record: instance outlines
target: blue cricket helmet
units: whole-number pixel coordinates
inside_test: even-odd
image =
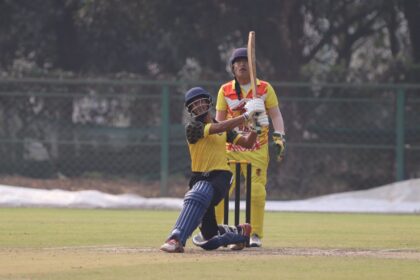
[[[247,49],[248,48],[238,48],[234,50],[229,60],[231,65],[238,59],[241,58],[248,58]]]
[[[186,92],[185,97],[185,107],[189,107],[188,106],[191,102],[195,100],[199,97],[203,97],[208,98],[212,103],[212,98],[210,94],[207,91],[200,87],[193,87]]]

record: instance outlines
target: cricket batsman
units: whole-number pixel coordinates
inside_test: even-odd
[[[232,227],[217,224],[215,213],[215,207],[225,196],[229,191],[232,174],[227,163],[225,146],[227,142],[246,147],[252,147],[257,139],[255,114],[264,112],[264,105],[262,100],[251,100],[246,106],[246,111],[234,118],[220,122],[214,120],[210,111],[212,104],[211,95],[201,87],[194,87],[185,93],[185,109],[191,115],[191,119],[186,126],[186,136],[191,158],[191,166],[192,176],[189,184],[190,190],[185,194],[183,207],[173,228],[165,242],[160,248],[163,252],[174,253],[183,253],[187,240],[199,225],[200,231],[200,237],[193,240],[194,244],[206,250],[213,250],[225,245],[234,245],[242,249],[248,241],[252,227],[248,224],[243,224]],[[246,124],[251,124],[252,130],[246,135],[239,135],[232,130],[235,126]],[[268,125],[268,121],[264,124]]]

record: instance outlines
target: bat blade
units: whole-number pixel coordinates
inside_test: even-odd
[[[248,63],[249,68],[251,85],[252,93],[253,98],[257,98],[257,94],[256,75],[256,65],[255,44],[255,33],[254,31],[250,31],[249,33],[247,49]]]

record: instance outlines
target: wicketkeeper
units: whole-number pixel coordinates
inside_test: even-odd
[[[245,160],[252,163],[251,219],[252,232],[250,242],[250,247],[262,247],[264,216],[266,193],[267,171],[269,160],[268,145],[269,141],[268,115],[272,122],[274,129],[272,136],[277,155],[277,160],[281,161],[284,155],[286,142],[283,119],[278,104],[278,100],[273,88],[268,82],[257,79],[257,95],[264,103],[264,112],[257,117],[261,127],[256,143],[250,148],[244,148],[233,143],[228,143],[227,148],[228,160]],[[228,82],[221,86],[218,93],[216,108],[216,120],[221,121],[234,118],[244,113],[246,104],[252,100],[252,94],[247,52],[247,48],[240,48],[234,50],[230,59],[231,70],[234,76],[234,80]],[[221,222],[223,218],[223,202],[218,205],[216,210],[217,220]],[[245,126],[240,126],[235,130],[240,134],[248,134],[249,128]],[[232,186],[235,186],[234,181]]]

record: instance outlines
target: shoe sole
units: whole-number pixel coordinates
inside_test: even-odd
[[[176,251],[168,250],[163,248],[159,249],[164,252],[171,253],[184,253],[184,252],[183,248],[182,250],[174,250]]]
[[[232,244],[228,246],[230,250],[236,251],[243,250],[246,246],[246,244]]]
[[[175,250],[170,250],[164,247],[161,247],[160,250],[164,252],[171,253],[184,253],[184,248],[178,248]]]

